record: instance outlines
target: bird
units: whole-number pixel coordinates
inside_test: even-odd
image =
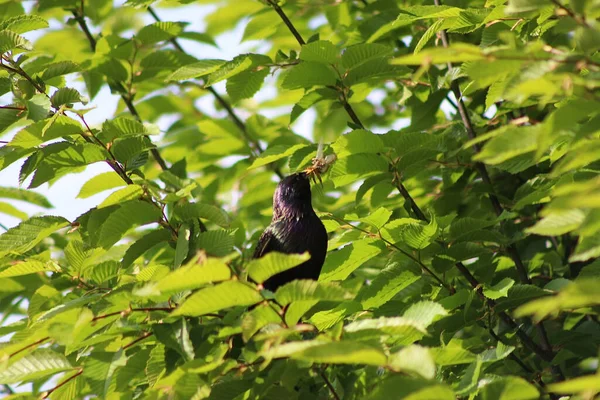
[[[298,279],[308,279],[317,280],[319,276],[326,257],[328,241],[328,234],[322,222],[316,214],[312,206],[310,179],[322,169],[315,168],[291,174],[280,181],[273,195],[273,215],[271,223],[264,231],[260,237],[252,258],[260,258],[266,254],[275,251],[288,254],[308,252],[311,258],[295,267],[277,274],[267,279],[263,284],[264,288],[273,292],[285,284]]]

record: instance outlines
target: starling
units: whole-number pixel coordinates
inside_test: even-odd
[[[308,251],[311,258],[298,266],[273,276],[263,283],[264,288],[274,292],[280,286],[297,279],[310,279],[317,280],[326,257],[328,238],[325,227],[313,209],[311,200],[310,177],[313,171],[299,172],[286,177],[278,184],[273,197],[273,215],[271,223],[262,234],[257,245],[253,258],[259,258],[272,251],[276,251],[289,254]]]

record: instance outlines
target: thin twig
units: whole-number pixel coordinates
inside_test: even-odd
[[[324,381],[331,394],[335,400],[339,400],[341,399],[337,393],[334,387],[325,374],[325,369],[326,371],[327,367],[326,365],[324,368],[319,370],[319,373],[321,377]]]
[[[14,356],[30,348],[38,345],[41,344],[50,339],[50,337],[45,337],[41,339],[28,345],[10,354],[9,353],[9,358]]]
[[[82,9],[80,13],[74,10],[72,13],[79,26],[86,36],[90,45],[92,52],[95,52],[97,42],[91,33],[87,24]],[[117,88],[121,93],[121,98],[129,111],[140,123],[142,120],[133,102],[131,95],[122,84],[121,82],[117,82]],[[153,157],[163,171],[168,169],[167,164],[160,154],[157,148],[152,148],[150,151]]]
[[[52,393],[72,380],[78,377],[79,376],[83,373],[83,368],[81,368],[78,372],[73,375],[48,391],[44,392],[41,398],[43,399],[47,399]]]
[[[121,348],[124,350],[125,350],[133,346],[139,342],[153,335],[153,332],[146,332],[140,337],[134,340],[128,344]]]
[[[382,236],[380,232],[377,236],[377,234],[373,234],[370,232],[357,226],[352,225],[347,221],[342,218],[338,217],[331,213],[328,214],[328,215],[339,222],[343,223],[350,228],[364,233],[370,237],[377,237],[389,246],[400,252],[418,264],[419,264],[422,269],[431,276],[442,286],[451,294],[455,294],[455,289],[451,286],[447,284],[440,278],[419,259],[408,252],[407,252],[392,242],[389,241]]]
[[[273,8],[280,17],[285,24],[301,46],[307,44],[304,40],[301,35],[292,23],[285,13],[277,3],[277,1],[273,0],[267,0],[268,2]]]
[[[570,9],[557,0],[551,0],[551,2],[555,4],[559,9],[561,9],[566,13],[579,24],[588,28],[590,28],[589,24],[586,22],[584,17],[582,16],[577,15],[574,11]]]

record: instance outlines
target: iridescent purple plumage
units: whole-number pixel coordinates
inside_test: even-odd
[[[312,208],[311,194],[309,177],[304,171],[284,178],[278,185],[273,197],[273,217],[271,223],[262,234],[257,245],[253,258],[259,258],[272,251],[276,251],[289,254],[307,251],[312,255],[310,259],[298,266],[269,278],[263,285],[266,289],[274,291],[279,287],[293,280],[300,279],[318,279],[326,255],[328,236],[323,224]]]

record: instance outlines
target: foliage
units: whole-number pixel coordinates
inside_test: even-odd
[[[0,148],[0,169],[21,161],[20,183],[33,189],[99,162],[110,168],[81,186],[81,199],[111,189],[107,198],[73,221],[46,213],[31,218],[12,203],[13,199],[51,208],[45,197],[26,189],[0,188],[0,211],[24,221],[0,235],[0,308],[3,313],[0,378],[6,392],[16,383],[33,383],[13,398],[53,398],[244,399],[319,398],[352,399],[531,399],[565,394],[592,399],[600,390],[598,373],[600,256],[600,2],[596,0],[455,0],[443,5],[413,0],[311,1],[239,0],[201,1],[216,4],[205,18],[206,29],[176,21],[161,21],[153,0],[130,0],[116,7],[111,1],[40,0],[34,3],[3,1],[0,14],[0,95],[0,133],[7,142]],[[249,260],[262,229],[269,223],[275,178],[308,166],[317,149],[292,124],[308,110],[315,113],[314,132],[339,159],[315,188],[314,205],[330,234],[329,251],[320,281],[295,281],[270,294],[259,285],[271,275],[301,263],[308,256],[275,254],[260,260]],[[243,41],[259,40],[251,52],[228,59],[207,59],[181,46],[193,42],[215,47],[217,35],[244,26]],[[120,98],[117,110],[100,125],[88,124],[85,116],[105,86]],[[215,111],[201,108],[199,98],[214,102]],[[169,2],[170,7],[184,7],[189,0]],[[274,96],[255,96],[265,86]]]

